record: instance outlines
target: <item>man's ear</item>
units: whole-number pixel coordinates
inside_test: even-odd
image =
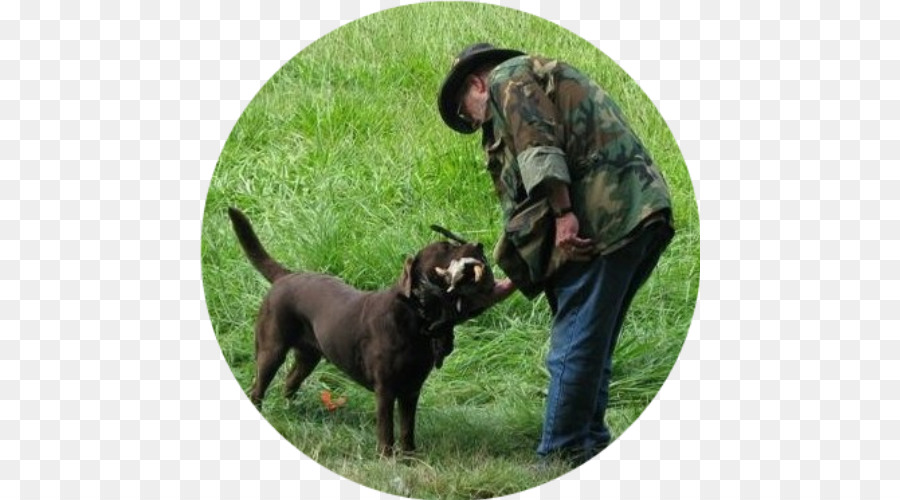
[[[405,261],[402,275],[400,281],[401,294],[406,297],[410,297],[411,296],[413,284],[415,279],[415,267],[417,259],[413,257],[407,257]]]
[[[487,87],[487,83],[485,79],[481,76],[476,74],[469,75],[470,80],[469,83],[474,86],[479,92],[483,92]]]
[[[487,82],[485,77],[476,73],[471,73],[465,78],[464,83],[464,90],[463,96],[465,96],[473,87],[480,92],[484,92],[487,87]]]

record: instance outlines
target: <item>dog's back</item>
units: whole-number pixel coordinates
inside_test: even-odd
[[[408,382],[420,386],[433,365],[433,354],[429,348],[431,340],[422,334],[422,325],[415,312],[406,302],[398,298],[398,290],[394,288],[373,292],[358,290],[336,277],[324,274],[297,272],[282,276],[273,283],[261,306],[261,320],[257,325],[257,341],[266,344],[286,345],[298,349],[314,349],[362,386],[372,391],[379,378],[393,386]]]
[[[277,334],[282,341],[296,348],[314,348],[330,361],[358,382],[371,390],[373,381],[360,362],[360,345],[363,338],[370,334],[368,322],[361,320],[373,293],[360,291],[333,276],[315,273],[291,273],[276,280],[264,299],[263,307],[277,312],[277,317],[272,320],[278,323]],[[257,334],[265,335],[269,333],[261,331]]]

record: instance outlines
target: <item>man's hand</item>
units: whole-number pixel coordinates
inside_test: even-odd
[[[496,282],[495,282],[493,291],[491,295],[491,306],[504,300],[510,296],[516,289],[516,287],[509,278],[505,278]]]
[[[579,222],[576,216],[572,211],[572,206],[568,187],[565,183],[551,179],[546,185],[549,192],[548,202],[554,214],[569,211],[555,218],[556,231],[555,236],[555,246],[560,249],[569,260],[588,260],[591,255],[592,241],[578,237],[579,229]]]
[[[592,241],[578,237],[579,227],[579,222],[576,216],[570,212],[555,219],[556,223],[556,231],[555,244],[570,260],[588,260],[592,253]]]

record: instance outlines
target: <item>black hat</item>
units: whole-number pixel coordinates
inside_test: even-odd
[[[454,60],[449,73],[442,84],[439,97],[439,110],[442,118],[448,126],[460,133],[472,133],[476,130],[465,120],[458,115],[458,98],[461,86],[465,81],[468,75],[482,66],[488,64],[498,64],[513,57],[524,55],[521,51],[506,49],[499,49],[488,43],[477,43],[464,48]]]

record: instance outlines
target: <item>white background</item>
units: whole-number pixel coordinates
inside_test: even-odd
[[[282,439],[248,402],[223,360],[208,319],[200,276],[200,238],[203,201],[219,154],[234,123],[264,82],[306,45],[345,22],[406,2],[333,0],[293,2],[155,2],[6,0],[0,7],[0,445],[0,498],[391,498],[331,474]],[[638,422],[603,455],[563,478],[513,498],[900,498],[900,256],[900,12],[895,2],[722,2],[715,0],[675,2],[527,0],[498,2],[558,22],[589,40],[623,67],[657,105],[680,145],[694,183],[701,220],[701,286],[692,328],[671,377]]]

